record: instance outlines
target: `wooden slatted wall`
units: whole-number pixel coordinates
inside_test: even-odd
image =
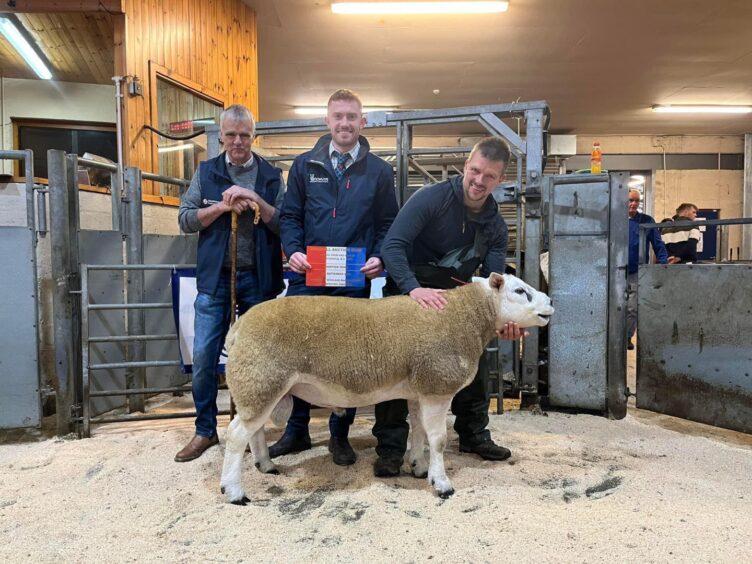
[[[144,89],[144,97],[126,97],[124,117],[125,131],[124,149],[126,164],[157,173],[156,151],[157,135],[143,128],[144,123],[157,127],[157,116],[153,114],[156,104],[150,104],[150,98],[157,95],[151,68],[157,68],[179,82],[184,82],[223,102],[225,107],[234,103],[246,104],[258,117],[257,39],[255,13],[239,0],[123,0],[124,16],[115,16],[116,73],[120,75],[135,75],[141,79]],[[156,193],[157,188],[144,183],[144,193]]]

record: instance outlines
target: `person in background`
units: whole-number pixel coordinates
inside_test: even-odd
[[[626,309],[628,346],[629,351],[634,349],[633,337],[636,331],[637,323],[637,279],[639,263],[639,245],[640,225],[646,223],[656,223],[652,217],[638,211],[642,195],[636,190],[631,190],[628,197],[629,233],[628,245],[629,249],[627,284],[628,297]],[[646,247],[644,251],[645,261],[649,255],[647,245],[652,246],[657,262],[661,264],[668,264],[668,253],[665,245],[657,228],[651,228],[646,235]]]
[[[692,263],[697,261],[697,246],[701,236],[699,228],[695,226],[677,226],[662,229],[662,238],[666,246],[669,256],[668,260],[670,264],[683,263]],[[671,220],[675,221],[696,221],[698,208],[693,203],[683,203],[676,209],[676,213]]]
[[[220,115],[220,137],[225,151],[217,157],[200,163],[188,189],[182,196],[178,216],[180,228],[185,233],[199,232],[196,275],[198,292],[194,305],[195,310],[192,381],[192,393],[197,413],[194,438],[174,456],[177,463],[197,459],[208,448],[218,443],[217,428],[217,367],[226,334],[233,316],[230,310],[231,259],[230,252],[231,211],[239,214],[238,227],[236,293],[239,315],[263,301],[273,298],[283,290],[281,246],[279,236],[279,211],[285,191],[281,171],[250,150],[256,129],[251,111],[241,105],[232,105]],[[261,222],[254,227],[254,221],[253,204],[259,208]]]
[[[328,102],[325,121],[331,133],[320,138],[312,150],[298,156],[293,163],[288,178],[288,189],[281,212],[280,223],[282,241],[293,275],[286,296],[324,295],[368,298],[370,294],[370,280],[382,273],[381,244],[398,210],[394,187],[394,175],[392,166],[371,152],[368,141],[359,133],[366,123],[360,98],[353,91],[342,89],[333,93]],[[366,275],[365,287],[323,287],[306,285],[306,273],[312,268],[307,256],[307,246],[322,246],[363,247],[366,251],[366,263],[360,270]],[[283,435],[269,450],[271,458],[312,448],[308,426],[310,419],[310,404],[293,396],[293,410]],[[349,429],[354,419],[355,409],[349,407],[342,417],[332,414],[329,423],[331,436],[328,447],[337,465],[352,465],[357,458],[348,440]]]

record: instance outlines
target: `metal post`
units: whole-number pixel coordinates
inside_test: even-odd
[[[609,174],[610,203],[608,227],[609,262],[608,281],[607,380],[607,391],[606,406],[609,417],[616,419],[624,418],[627,410],[626,379],[626,318],[628,251],[628,214],[624,213],[629,193],[628,182],[629,173],[623,172]]]
[[[401,122],[397,130],[398,153],[398,174],[399,202],[400,206],[404,205],[408,197],[407,191],[409,187],[409,152],[412,147],[412,125]]]
[[[403,132],[405,128],[404,124],[402,122],[398,122],[396,126],[396,139],[395,144],[396,156],[395,161],[396,195],[400,208],[404,203],[403,198],[404,190],[402,182],[402,174],[403,160],[402,155],[403,151],[402,146],[402,142]]]
[[[65,152],[59,150],[49,150],[48,155],[49,195],[50,199],[50,234],[53,289],[53,316],[57,385],[57,431],[60,436],[71,432],[71,409],[73,405],[75,376],[73,362],[74,353],[72,313],[72,306],[69,283],[70,248],[68,244],[69,231],[67,178]]]
[[[68,230],[69,262],[69,299],[71,303],[71,314],[73,349],[74,355],[71,360],[74,377],[73,383],[74,387],[74,405],[81,405],[81,375],[82,359],[80,354],[81,330],[80,292],[81,286],[79,250],[80,210],[78,179],[77,171],[78,167],[76,154],[66,154],[66,172]]]
[[[126,77],[120,76],[111,77],[115,84],[116,98],[116,123],[117,145],[117,173],[119,181],[119,187],[124,185],[124,172],[123,130],[122,107],[123,94],[122,91],[122,84]]]
[[[743,191],[743,217],[748,218],[752,217],[752,134],[745,134],[744,139],[744,168]],[[741,256],[736,258],[746,260],[752,260],[752,226],[746,225],[742,227],[742,237]]]
[[[525,205],[526,216],[525,231],[525,244],[524,279],[533,288],[538,289],[540,277],[541,225],[541,191],[543,172],[543,109],[525,110],[527,138]],[[529,335],[525,339],[522,363],[523,367],[521,381],[521,408],[528,408],[538,404],[539,354],[538,328],[530,328]]]
[[[126,167],[124,177],[128,203],[128,217],[125,225],[126,235],[126,261],[128,265],[143,264],[142,225],[142,195],[141,172],[137,167]],[[142,270],[132,270],[127,273],[127,303],[135,304],[143,303],[144,275]],[[145,333],[145,315],[143,310],[135,309],[128,309],[127,314],[127,335],[141,335]],[[126,372],[126,388],[145,388],[145,368],[130,368]],[[126,362],[140,362],[145,361],[145,349],[143,341],[135,341],[128,344],[126,348]],[[144,411],[144,395],[133,395],[128,397],[128,412]]]
[[[219,139],[219,133],[220,129],[218,125],[210,124],[205,127],[205,131],[207,136],[207,159],[213,158],[219,155],[221,150],[221,145]]]
[[[111,198],[111,207],[112,231],[121,231],[121,192],[120,175],[116,172],[110,174]]]
[[[88,285],[89,272],[86,264],[82,266],[81,291],[81,310],[82,314],[81,323],[82,345],[82,384],[81,388],[82,392],[82,428],[81,436],[84,438],[90,438],[90,421],[91,417],[90,404],[90,379],[89,366],[90,362],[89,353],[89,308]]]

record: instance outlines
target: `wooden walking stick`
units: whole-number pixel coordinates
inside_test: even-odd
[[[237,300],[236,289],[237,257],[237,243],[238,213],[232,210],[231,215],[231,232],[230,249],[231,261],[230,308],[230,326],[235,323],[236,315]],[[231,396],[230,398],[230,421],[235,417],[235,405]]]
[[[237,310],[237,292],[236,288],[237,268],[237,240],[238,220],[239,216],[237,212],[232,211],[231,216],[231,234],[230,247],[231,263],[230,306],[230,326],[235,323]],[[255,202],[251,202],[251,207],[254,211],[254,217],[253,224],[258,225],[260,218],[260,207]],[[231,395],[230,397],[230,421],[235,417],[235,405]]]

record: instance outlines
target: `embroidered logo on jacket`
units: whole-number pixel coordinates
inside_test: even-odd
[[[313,173],[310,173],[309,178],[310,183],[327,183],[329,182],[329,178],[324,176],[317,176]]]

